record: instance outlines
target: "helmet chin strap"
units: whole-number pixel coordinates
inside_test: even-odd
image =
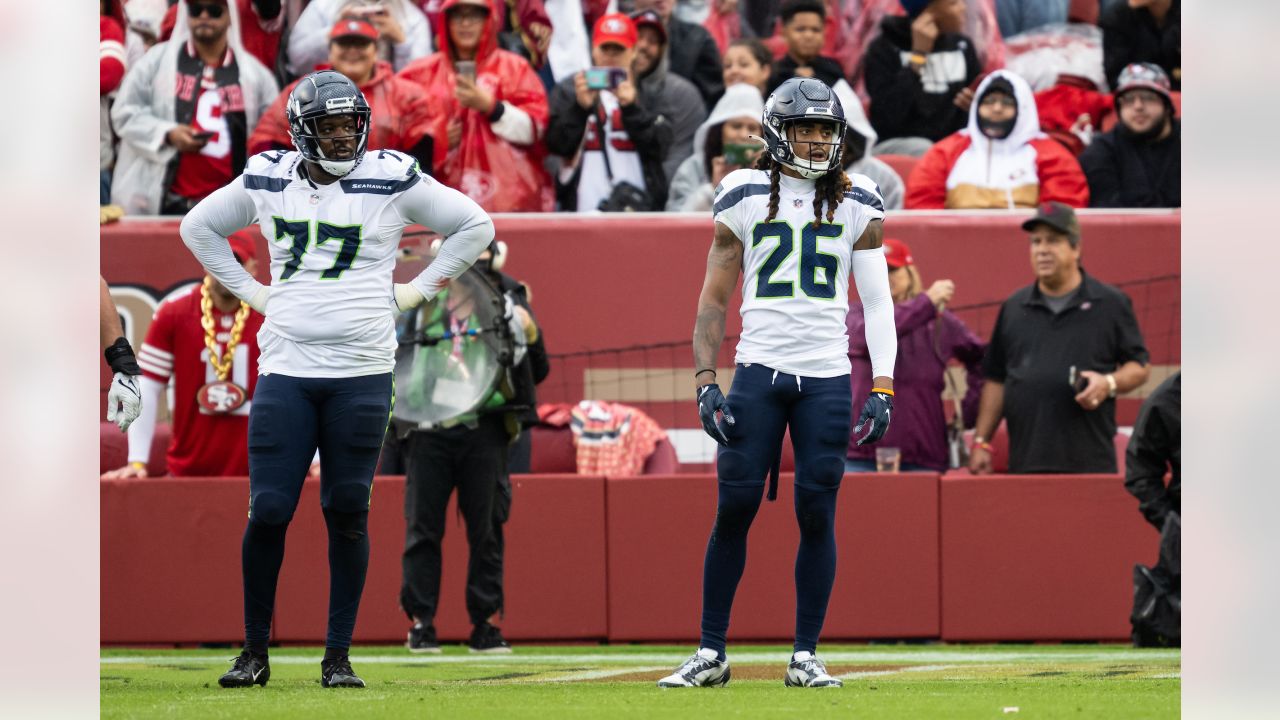
[[[318,160],[317,164],[329,174],[337,177],[341,177],[350,173],[354,168],[357,162],[355,159],[346,161]]]

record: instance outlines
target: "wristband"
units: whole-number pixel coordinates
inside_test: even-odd
[[[912,52],[908,58],[908,62],[914,65],[923,65],[927,63],[927,57],[925,54],[917,52]]]
[[[871,392],[874,393],[881,393],[886,394],[890,396],[894,396],[894,391],[890,389],[872,387]]]
[[[504,114],[506,105],[501,100],[494,103],[494,108],[488,116],[487,119],[491,124],[499,121]]]
[[[1117,394],[1117,383],[1113,374],[1107,374],[1105,377],[1109,389],[1108,398],[1115,398]]]
[[[711,368],[707,368],[705,369],[697,370],[695,373],[695,379],[699,375],[705,372],[709,372],[715,376],[717,375],[716,370]]]
[[[104,350],[104,357],[113,372],[131,375],[141,375],[142,371],[138,365],[133,351],[127,340],[123,336],[117,338],[113,344]]]
[[[979,437],[975,437],[971,447],[983,449],[990,452],[994,449],[990,443]]]
[[[128,463],[129,467],[140,470],[146,470],[146,463],[139,461],[131,461]]]

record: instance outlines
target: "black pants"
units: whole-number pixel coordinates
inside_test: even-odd
[[[501,525],[510,509],[510,488],[507,467],[508,435],[501,416],[487,416],[473,429],[460,426],[438,431],[410,433],[403,446],[406,469],[405,515],[406,519],[406,542],[402,561],[403,579],[400,602],[406,614],[427,624],[433,623],[439,603],[442,560],[441,553],[448,502],[455,487],[458,492],[458,506],[466,526],[469,555],[465,602],[472,624],[480,624],[503,607],[502,575],[503,547]]]

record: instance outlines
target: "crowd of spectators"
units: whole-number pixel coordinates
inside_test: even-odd
[[[100,0],[101,198],[129,215],[180,214],[240,172],[248,154],[291,146],[283,111],[288,93],[303,74],[328,66],[348,75],[362,88],[374,111],[370,145],[415,156],[422,169],[475,198],[487,211],[705,210],[707,187],[746,161],[741,146],[757,144],[746,116],[762,106],[770,90],[791,76],[817,77],[835,88],[849,117],[848,169],[874,179],[890,208],[1032,208],[1050,199],[1076,207],[1180,207],[1180,0],[462,0]],[[1089,27],[1101,43],[1031,77],[1013,72],[1004,37],[1027,37],[1065,27]]]

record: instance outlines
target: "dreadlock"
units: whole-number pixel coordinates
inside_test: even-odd
[[[827,222],[832,222],[837,207],[844,197],[844,193],[852,189],[852,182],[842,169],[835,171],[830,171],[818,179],[815,184],[814,212],[815,214],[813,227],[816,231],[820,227],[822,214],[822,209],[824,202],[827,208],[826,217]]]
[[[760,153],[753,168],[770,173],[770,180],[769,211],[766,222],[772,221],[776,216],[778,211],[780,187],[780,165],[776,163],[767,151]]]
[[[837,207],[843,199],[845,193],[852,189],[852,182],[842,168],[841,170],[828,172],[815,182],[814,214],[813,226],[815,230],[821,226],[823,205],[826,205],[826,222],[832,222]],[[781,167],[767,152],[761,152],[753,168],[770,173],[769,213],[765,222],[771,221],[775,218],[778,210]]]

